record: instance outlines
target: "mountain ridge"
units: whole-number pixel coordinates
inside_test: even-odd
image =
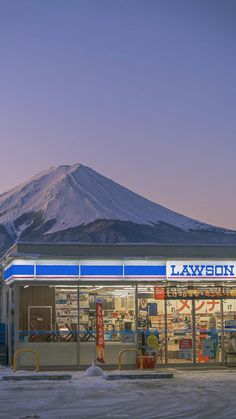
[[[0,253],[6,250],[6,246],[22,240],[39,240],[44,242],[49,241],[68,240],[80,242],[111,243],[185,243],[223,243],[236,244],[236,232],[204,223],[178,213],[145,198],[100,174],[89,167],[77,163],[73,165],[63,165],[56,167],[52,167],[37,174],[21,184],[0,195],[0,224],[3,246],[0,245]]]

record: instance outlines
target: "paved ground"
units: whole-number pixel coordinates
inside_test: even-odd
[[[134,418],[147,419],[155,418],[165,419],[169,418],[174,419],[215,418],[213,419],[228,418],[232,419],[236,417],[236,370],[192,371],[183,371],[175,370],[173,379],[151,380],[132,380],[108,381],[101,377],[92,378],[83,376],[81,372],[73,372],[71,381],[22,381],[16,382],[0,381],[0,417],[5,419],[10,418],[18,419],[35,418],[101,418]],[[0,378],[4,374],[12,372],[0,370]],[[25,374],[25,372],[19,372],[15,374]]]

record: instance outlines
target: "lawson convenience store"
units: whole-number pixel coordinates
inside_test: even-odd
[[[19,243],[11,248],[1,260],[3,275],[1,290],[1,322],[6,324],[6,343],[10,365],[15,351],[23,348],[36,349],[39,353],[41,366],[48,368],[73,368],[84,367],[91,364],[96,336],[95,319],[95,303],[99,300],[102,304],[105,345],[105,366],[117,366],[118,354],[122,349],[139,348],[144,356],[152,356],[157,366],[178,365],[229,365],[236,362],[236,246],[122,245],[33,244]],[[135,352],[128,352],[123,355],[126,366],[135,366],[137,361]],[[34,362],[31,354],[27,353],[21,356],[21,366],[31,366]]]

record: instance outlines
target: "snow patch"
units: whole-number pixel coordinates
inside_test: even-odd
[[[103,376],[104,374],[103,370],[99,367],[94,364],[92,364],[84,373],[83,375],[87,377],[92,377]]]

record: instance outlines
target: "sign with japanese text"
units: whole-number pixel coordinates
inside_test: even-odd
[[[165,287],[163,286],[155,286],[154,289],[154,298],[157,300],[164,300],[165,298]]]
[[[98,302],[96,302],[96,343],[97,357],[97,361],[104,363],[105,363],[104,356],[104,327],[103,318],[102,303]]]
[[[229,298],[233,297],[232,298],[236,297],[236,288],[232,289],[228,287],[222,286],[216,287],[212,287],[212,286],[206,289],[196,288],[182,288],[178,287],[174,286],[176,287],[166,287],[165,295],[167,299],[204,299]]]
[[[192,301],[190,300],[184,299],[181,299],[177,300],[168,300],[167,303],[167,313],[172,316],[174,315],[177,317],[181,316],[185,314],[191,314],[192,312]],[[221,309],[221,304],[220,300],[213,299],[211,300],[196,300],[195,305],[195,310],[196,314],[210,314],[219,313]],[[231,300],[225,300],[229,306]]]

